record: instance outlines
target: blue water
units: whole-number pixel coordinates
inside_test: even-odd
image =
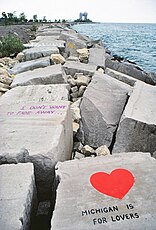
[[[112,55],[116,54],[129,60],[133,61],[143,69],[148,72],[156,72],[156,24],[141,24],[121,23],[99,23],[95,24],[77,24],[72,27],[80,33],[81,33],[86,35],[95,40],[100,39],[103,41],[105,47],[106,47],[110,50]]]

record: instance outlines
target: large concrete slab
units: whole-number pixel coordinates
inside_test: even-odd
[[[25,164],[21,164],[1,165],[0,168],[0,224],[0,230],[18,230],[22,229],[29,230],[31,221],[32,214],[34,211],[37,200],[36,188],[35,184],[34,171],[33,164],[29,163]]]
[[[54,37],[50,36],[40,36],[36,37],[36,39],[32,41],[30,41],[32,42],[28,45],[32,47],[37,47],[44,46],[42,47],[49,46],[53,46],[51,47],[55,46],[62,50],[63,48],[64,50],[66,42],[63,40],[57,40],[57,38],[53,36]]]
[[[78,38],[74,37],[75,38],[69,38],[67,42],[66,43],[66,52],[69,52],[70,57],[71,56],[75,55],[76,57],[77,53],[77,49],[87,48],[87,44],[86,41],[82,40]]]
[[[59,49],[55,46],[41,46],[32,48],[29,49],[25,49],[23,52],[25,56],[24,55],[24,60],[27,61],[43,57],[50,56],[52,54],[57,54],[59,53]]]
[[[105,67],[107,67],[109,68],[125,74],[133,77],[134,78],[149,84],[154,85],[155,85],[155,83],[149,75],[137,66],[137,65],[126,62],[120,62],[116,60],[112,60],[111,56],[107,56],[106,60],[105,61]]]
[[[6,93],[1,97],[0,98],[0,104],[3,104],[14,103],[15,101],[19,103],[24,102],[32,101],[35,102],[54,101],[59,101],[61,100],[68,101],[69,97],[69,85],[67,84],[53,84],[51,85],[36,85],[24,86],[20,86],[13,88]]]
[[[117,71],[113,70],[109,68],[106,68],[105,71],[106,74],[114,78],[127,84],[131,86],[134,86],[137,81],[140,81],[130,76]]]
[[[60,35],[60,34],[63,29],[64,28],[52,28],[48,27],[50,28],[39,29],[37,33],[37,36],[41,36],[39,35],[44,36],[56,36]]]
[[[80,40],[84,42],[84,41],[88,41],[90,39],[84,35],[80,34],[76,31],[72,29],[66,28],[65,27],[63,31],[62,31],[59,39],[60,39],[64,40],[68,42],[70,38],[71,39],[75,39],[76,41],[76,39]]]
[[[31,70],[33,70],[37,68],[41,68],[46,67],[50,65],[50,58],[48,57],[42,57],[44,58],[39,58],[34,60],[23,62],[15,64],[15,66],[11,69],[8,71],[12,74],[15,74],[16,76],[16,74]]]
[[[21,86],[30,85],[39,85],[44,84],[42,85],[51,84],[62,84],[67,83],[67,77],[63,68],[61,64],[56,64],[58,65],[54,65],[48,66],[44,68],[39,68],[32,70],[24,72],[17,74],[13,81],[11,85],[11,87]]]
[[[121,119],[119,127],[117,132],[115,145],[112,152],[122,152],[137,151],[148,152],[153,153],[156,149],[156,104],[155,100],[156,96],[156,86],[151,86],[142,82],[137,82],[133,92],[126,106],[125,110]]]
[[[54,32],[60,32],[64,29],[60,27],[59,28],[54,26],[53,28],[48,26],[46,27],[41,27],[38,29],[38,33],[41,32],[49,31]]]
[[[79,160],[75,160],[57,164],[56,169],[56,176],[60,183],[58,184],[56,203],[51,224],[52,225],[51,230],[104,230],[119,230],[123,229],[130,230],[144,230],[148,229],[152,230],[156,230],[156,195],[156,178],[155,176],[156,160],[147,154],[137,153],[133,153],[125,154],[123,153],[118,155],[92,158],[86,158]]]
[[[38,31],[37,36],[60,36],[61,31],[55,31],[49,30],[45,30],[41,32],[39,32]]]
[[[62,31],[59,38],[61,40],[63,40],[67,42],[70,40],[68,39],[76,39],[74,40],[78,39],[78,33],[75,32],[77,31],[71,30],[67,31]]]
[[[42,42],[45,41],[52,41],[57,40],[57,42],[60,42],[56,39],[54,38],[58,36],[45,36],[39,35],[41,36],[35,36],[37,37],[33,40],[31,40],[31,42],[35,42],[36,43],[42,41]]]
[[[77,55],[77,51],[76,50],[78,49],[87,48],[87,45],[86,40],[82,39],[79,35],[78,37],[78,32],[77,34],[74,30],[70,30],[68,31],[63,31],[60,36],[59,39],[66,41],[66,52],[69,53],[70,56]]]
[[[33,162],[35,167],[35,173],[38,191],[39,193],[39,198],[48,199],[52,191],[52,187],[54,176],[54,167],[57,161],[62,161],[70,159],[71,155],[73,135],[72,126],[72,121],[70,109],[69,102],[65,101],[45,102],[27,102],[13,104],[13,103],[0,105],[0,111],[1,115],[0,120],[1,133],[0,142],[0,164],[4,163]]]
[[[34,47],[40,47],[53,46],[51,47],[55,46],[58,47],[59,51],[64,52],[65,50],[65,43],[66,45],[65,41],[57,40],[46,40],[42,41],[42,40],[36,43],[31,43],[31,46]]]
[[[90,48],[89,51],[89,63],[91,64],[95,64],[96,66],[105,68],[105,49],[103,48]]]
[[[74,76],[75,73],[81,73],[92,76],[95,73],[97,66],[93,64],[87,64],[76,62],[71,61],[67,61],[63,66],[63,67],[65,70],[66,74]]]
[[[114,79],[107,75],[96,72],[92,79],[91,83],[90,83],[85,92],[80,106],[81,114],[80,128],[77,136],[82,143],[89,145],[96,148],[102,145],[107,145],[105,146],[110,147],[113,140],[113,136],[115,132],[121,116],[128,97],[128,93],[131,91],[131,87],[115,79]]]

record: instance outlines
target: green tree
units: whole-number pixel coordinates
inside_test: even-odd
[[[43,16],[43,20],[41,21],[46,22],[47,22],[46,16]]]
[[[16,11],[12,12],[7,13],[7,24],[15,24],[13,23],[18,22],[18,19],[16,15]]]
[[[3,19],[4,17],[6,19],[7,18],[7,14],[4,12],[2,12]]]
[[[19,21],[19,19],[16,15],[16,11],[13,11],[13,21],[14,23],[18,23]]]
[[[37,15],[33,15],[33,20],[34,22],[38,22],[38,16]]]
[[[12,11],[14,12],[7,12],[9,13],[3,12],[2,13],[2,17],[4,21],[4,24],[7,25],[17,23],[21,20],[16,16],[16,11]]]
[[[2,17],[4,20],[4,24],[7,25],[7,16],[6,12],[2,12]]]
[[[22,12],[21,14],[20,12],[19,18],[20,22],[22,22],[23,23],[28,21],[26,18],[26,16],[24,12]]]
[[[12,13],[7,13],[8,17],[8,21],[10,25],[11,24],[14,22],[14,14]]]

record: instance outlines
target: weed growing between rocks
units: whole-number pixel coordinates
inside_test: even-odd
[[[12,35],[9,35],[5,37],[0,40],[0,57],[11,56],[15,56],[24,49],[24,47],[22,43],[19,39]]]
[[[38,28],[37,24],[33,24],[31,28],[29,29],[33,32],[36,32]]]

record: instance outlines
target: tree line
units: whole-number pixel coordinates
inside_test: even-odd
[[[56,20],[57,19],[53,20],[55,21],[47,20],[46,16],[42,16],[44,17],[41,19],[38,18],[37,14],[33,15],[32,19],[27,19],[27,17],[24,12],[20,13],[18,17],[16,14],[16,11],[15,11],[11,13],[2,12],[2,17],[0,19],[0,24],[3,25],[20,24],[26,23],[28,22],[33,23],[31,22],[39,23],[56,22],[58,23],[61,22],[65,23],[67,21],[64,19],[60,20],[62,19]]]

